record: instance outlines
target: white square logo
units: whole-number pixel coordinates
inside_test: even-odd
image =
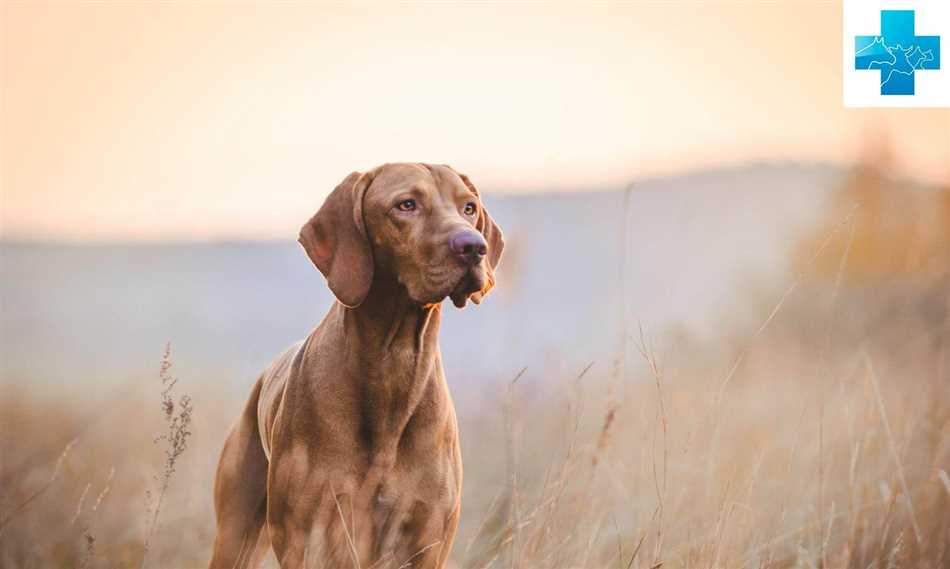
[[[950,63],[947,46],[950,42],[950,0],[843,0],[843,98],[845,107],[950,107]]]

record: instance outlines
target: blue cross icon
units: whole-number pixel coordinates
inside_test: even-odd
[[[882,10],[881,15],[881,34],[877,36],[855,36],[855,68],[861,70],[880,70],[880,95],[915,95],[915,82],[914,75],[917,70],[940,70],[940,36],[915,36],[915,12],[911,10]]]

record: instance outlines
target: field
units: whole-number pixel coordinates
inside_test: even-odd
[[[653,340],[634,326],[627,355],[611,362],[594,362],[574,377],[537,377],[527,370],[476,406],[459,402],[466,469],[463,517],[452,560],[460,567],[893,567],[938,568],[950,565],[950,388],[946,332],[947,294],[943,282],[859,290],[817,286],[799,280],[745,317],[750,325],[724,334],[729,350],[679,337]],[[0,530],[0,563],[5,567],[140,567],[147,542],[146,567],[196,567],[206,562],[214,531],[209,492],[216,455],[229,421],[242,402],[187,385],[186,371],[170,367],[162,376],[180,378],[170,391],[171,409],[161,399],[164,385],[157,371],[150,394],[113,394],[80,415],[55,393],[43,399],[26,389],[2,401],[3,515]],[[174,418],[189,434],[184,452],[169,459],[176,439],[156,438],[175,430]],[[189,393],[194,410],[182,418],[182,393]]]
[[[889,239],[873,225],[888,217],[864,208],[834,212],[812,240],[805,239],[788,277],[777,284],[749,281],[735,305],[721,307],[715,333],[700,335],[684,330],[649,331],[632,317],[623,320],[624,349],[608,360],[594,360],[568,373],[552,372],[540,362],[525,362],[523,371],[472,386],[450,374],[460,421],[465,467],[462,521],[451,559],[458,568],[773,568],[936,569],[950,567],[950,276],[947,272],[947,242],[938,232],[932,241]],[[227,430],[247,394],[228,387],[227,378],[197,378],[176,361],[176,347],[155,346],[153,373],[137,377],[124,389],[36,389],[27,378],[6,378],[0,411],[0,568],[78,567],[199,568],[208,562],[214,529],[210,490],[217,457]],[[855,202],[876,203],[865,195]]]

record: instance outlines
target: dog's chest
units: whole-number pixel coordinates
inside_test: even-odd
[[[372,507],[381,510],[403,507],[408,503],[419,501],[434,505],[442,504],[453,505],[458,498],[458,490],[461,472],[460,465],[454,465],[448,456],[437,460],[420,461],[410,466],[395,468],[379,477],[373,493]]]
[[[441,534],[447,521],[458,508],[460,485],[460,467],[447,460],[416,463],[412,469],[396,468],[382,477],[368,505],[374,521],[374,525],[382,548],[408,536],[431,534]]]

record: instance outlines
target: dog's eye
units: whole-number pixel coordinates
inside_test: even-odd
[[[471,216],[475,214],[477,210],[476,204],[470,202],[465,205],[463,209],[463,213],[468,216]]]
[[[415,199],[408,199],[400,202],[397,206],[398,209],[406,212],[415,210],[417,205]]]

